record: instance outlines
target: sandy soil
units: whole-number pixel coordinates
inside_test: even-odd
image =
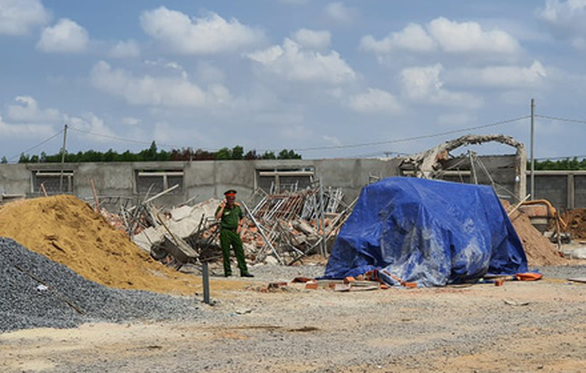
[[[299,286],[287,292],[265,293],[249,290],[218,290],[212,294],[218,303],[214,306],[201,305],[205,315],[197,322],[181,323],[85,324],[78,328],[64,330],[44,329],[24,330],[0,335],[0,372],[182,372],[208,371],[221,372],[459,372],[584,372],[586,357],[586,285],[555,279],[546,279],[538,282],[508,282],[500,288],[491,284],[430,289],[394,289],[369,292],[339,293],[324,289],[306,290]]]

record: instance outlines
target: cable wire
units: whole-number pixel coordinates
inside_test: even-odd
[[[389,144],[412,141],[436,137],[473,130],[487,128],[505,124],[514,122],[530,118],[530,115],[520,117],[516,118],[482,125],[455,130],[432,134],[405,138],[401,139],[374,142],[355,144],[321,147],[297,148],[291,150],[298,151],[328,150],[337,149],[342,149],[376,145]]]
[[[144,144],[148,145],[152,144],[152,141],[147,141],[132,139],[104,134],[97,133],[82,129],[70,126],[68,128],[76,131],[82,133],[114,140],[122,141],[139,144]],[[174,145],[176,144],[155,143],[160,147],[180,149],[186,146]],[[205,148],[201,150],[206,150]]]
[[[58,136],[63,133],[64,130],[61,130],[59,131],[50,137],[44,140],[36,145],[25,150],[10,158],[9,159],[9,160],[13,160],[19,157],[20,157],[21,154],[25,154],[34,149],[48,142],[54,138]]]
[[[545,119],[560,121],[566,122],[570,122],[577,123],[586,124],[586,120],[571,119],[559,117],[549,116],[545,115],[541,115],[535,114],[535,117],[537,117]]]
[[[413,141],[442,136],[474,130],[493,127],[530,118],[530,116],[523,116],[517,118],[460,129],[431,134],[404,138],[400,139],[373,142],[353,144],[302,148],[293,148],[292,151],[305,151],[326,150],[345,149],[379,145],[390,144]],[[68,129],[87,134],[104,138],[132,143],[150,145],[153,141],[145,141],[98,133],[78,128],[70,125]],[[63,133],[62,129],[51,137],[11,158],[11,160],[42,145],[51,140],[55,137]],[[182,149],[184,146],[172,144],[158,143],[159,147]],[[206,151],[216,151],[219,149],[199,148]],[[559,119],[554,117],[539,116],[548,119]],[[382,151],[378,153],[383,154],[386,152]]]

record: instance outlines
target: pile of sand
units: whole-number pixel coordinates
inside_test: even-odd
[[[562,219],[568,224],[564,232],[570,233],[573,239],[582,240],[586,240],[586,209],[581,208],[579,209],[575,209],[568,211],[564,214],[563,213]]]
[[[107,221],[87,204],[73,196],[62,195],[53,197],[23,200],[10,203],[0,208],[0,236],[11,238],[27,248],[49,258],[54,261],[65,265],[87,279],[111,287],[126,289],[136,289],[179,294],[193,294],[199,286],[200,282],[197,278],[174,271],[156,262],[145,252],[141,250],[123,233],[111,227]]]
[[[568,263],[567,259],[564,259],[559,253],[556,246],[538,230],[532,225],[529,217],[523,212],[517,210],[509,217],[523,245],[527,258],[529,266],[563,265]],[[506,209],[508,205],[504,204]]]

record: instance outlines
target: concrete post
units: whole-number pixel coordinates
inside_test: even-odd
[[[517,147],[517,152],[515,160],[516,165],[515,166],[516,173],[515,174],[515,188],[514,193],[520,202],[527,194],[527,156],[525,147]]]
[[[566,178],[567,178],[567,208],[570,209],[574,209],[575,207],[575,190],[574,175],[573,173],[569,173]]]

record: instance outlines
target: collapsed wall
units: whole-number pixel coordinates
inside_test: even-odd
[[[5,205],[0,208],[0,237],[11,238],[27,248],[68,267],[87,279],[111,287],[123,289],[135,289],[183,294],[193,294],[196,288],[196,278],[172,270],[156,262],[145,252],[141,250],[123,233],[113,228],[101,215],[97,213],[86,203],[73,196],[62,195],[58,196],[17,201]]]

